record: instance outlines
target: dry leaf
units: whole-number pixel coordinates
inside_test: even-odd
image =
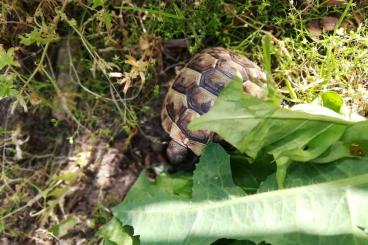
[[[31,92],[30,97],[29,95],[29,100],[31,104],[31,105],[36,106],[42,103],[42,98],[35,93],[36,92]]]
[[[111,72],[107,75],[111,78],[119,78],[123,77],[123,74],[120,72]]]
[[[322,30],[320,26],[318,21],[314,20],[313,20],[308,23],[308,29],[312,37],[317,38],[315,39],[319,39],[320,36],[322,32]]]
[[[235,5],[233,4],[227,3],[225,3],[223,4],[224,10],[227,14],[231,15],[235,13]]]
[[[140,78],[141,82],[144,83],[145,81],[145,74],[148,68],[149,64],[149,62],[145,61],[144,60],[145,57],[143,57],[139,60],[130,55],[127,55],[126,58],[125,63],[131,65],[131,69],[130,72],[125,72],[124,74],[124,78],[119,81],[120,84],[124,84],[123,92],[126,93],[131,86],[134,79]]]
[[[321,23],[321,25],[324,31],[334,31],[335,28],[338,21],[338,18],[329,16],[325,16],[327,17],[323,17],[320,23]]]
[[[346,0],[327,0],[325,3],[329,6],[344,6],[346,4]]]
[[[60,120],[64,120],[68,121],[70,117],[70,111],[74,110],[77,104],[78,88],[75,82],[77,79],[76,75],[72,73],[70,69],[71,65],[71,57],[77,57],[79,51],[80,45],[77,41],[70,36],[69,36],[65,39],[64,39],[59,48],[57,55],[56,67],[58,67],[58,74],[56,78],[56,83],[58,88],[59,88],[53,99],[53,115]]]
[[[353,12],[353,16],[355,21],[357,25],[360,25],[362,23],[361,18],[362,20],[361,14],[357,12]]]
[[[123,74],[123,78],[118,81],[119,84],[124,84],[123,91],[126,94],[132,85],[135,80],[139,80],[142,85],[146,79],[146,73],[150,64],[152,63],[154,59],[157,55],[155,52],[160,46],[160,41],[157,37],[148,35],[141,35],[139,42],[139,47],[141,51],[141,57],[138,59],[131,55],[127,55],[125,58],[125,63],[130,65],[131,67],[130,71]],[[113,74],[117,74],[116,72]]]

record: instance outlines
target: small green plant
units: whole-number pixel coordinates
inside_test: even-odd
[[[4,76],[5,75],[0,75],[0,99],[2,99],[8,97],[15,97],[17,92],[14,85],[14,77],[10,75]]]

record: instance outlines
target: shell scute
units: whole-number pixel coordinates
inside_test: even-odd
[[[200,54],[196,56],[189,62],[188,67],[192,69],[197,71],[202,72],[215,67],[216,65],[217,59],[209,54],[205,53],[200,53]]]
[[[245,81],[249,79],[246,71],[242,66],[235,62],[231,60],[221,59],[219,59],[217,63],[216,68],[218,69],[232,79],[236,76],[238,72],[241,74],[243,80]]]
[[[238,54],[232,53],[231,54],[231,59],[242,67],[244,68],[242,69],[247,75],[247,79],[258,81],[264,81],[266,80],[266,76],[264,72],[262,72],[258,65],[257,65],[247,58]]]
[[[195,118],[199,117],[200,115],[194,111],[189,109],[182,113],[180,117],[180,118],[177,123],[177,125],[185,135],[187,139],[185,140],[184,138],[184,144],[188,145],[187,144],[189,140],[191,140],[199,142],[204,144],[208,143],[209,139],[210,139],[210,135],[209,131],[201,130],[194,131],[190,131],[188,128],[189,123]]]
[[[198,86],[199,83],[201,78],[201,73],[191,69],[187,68],[183,68],[183,69],[175,80],[172,86],[173,89],[181,93],[185,94],[194,87]]]
[[[195,111],[199,114],[201,115],[209,111],[209,110],[212,106],[216,97],[203,88],[199,87],[194,87],[187,95],[187,100],[188,108],[189,108]]]
[[[205,72],[204,71],[200,82],[200,86],[204,88],[213,94],[217,96],[218,96],[221,91],[230,80],[230,78],[221,72],[215,69],[211,69]]]
[[[217,47],[215,48],[206,49],[202,52],[209,54],[217,59],[221,59],[219,58],[226,59],[231,59],[230,53],[228,49]]]

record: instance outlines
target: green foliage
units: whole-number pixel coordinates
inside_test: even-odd
[[[105,6],[104,5],[104,0],[88,0],[89,3],[92,4],[92,8],[101,7]]]
[[[244,191],[248,194],[254,194],[258,189],[260,185],[267,177],[275,172],[276,166],[273,162],[272,156],[266,154],[262,155],[256,159],[252,159],[248,157],[243,154],[239,154],[231,153],[231,168],[232,176],[236,185],[242,187]]]
[[[4,68],[4,67],[13,66],[19,66],[18,62],[14,60],[14,53],[15,49],[13,48],[11,48],[6,51],[0,45],[0,70]]]
[[[263,62],[265,69],[267,79],[268,99],[272,101],[273,103],[277,104],[278,102],[279,97],[277,89],[277,86],[274,81],[272,77],[271,70],[271,55],[274,51],[273,52],[273,47],[271,41],[271,39],[269,35],[265,35],[262,40],[263,58]]]
[[[5,230],[5,224],[3,220],[0,220],[0,233],[4,232]]]
[[[133,225],[135,235],[139,235],[141,244],[209,244],[221,238],[244,239],[256,242],[266,241],[274,245],[282,244],[290,244],[297,239],[302,245],[315,244],[364,244],[368,238],[368,234],[364,231],[368,224],[367,215],[362,215],[368,212],[367,194],[368,190],[368,166],[366,158],[342,160],[329,165],[299,165],[292,169],[286,178],[285,185],[286,189],[278,190],[274,175],[270,176],[261,186],[258,194],[248,195],[235,185],[231,178],[229,157],[223,149],[218,144],[209,144],[203,153],[193,176],[193,198],[189,200],[184,199],[167,190],[163,190],[157,185],[150,183],[145,174],[141,174],[139,178],[129,193],[124,202],[113,209],[114,216],[124,225]]]
[[[165,190],[186,199],[190,199],[192,196],[192,187],[193,183],[192,180],[192,176],[188,176],[187,174],[183,173],[177,173],[179,174],[171,175],[161,174],[155,181],[155,185],[159,186],[160,189]]]
[[[206,164],[198,164],[194,172],[193,177],[193,189],[192,200],[195,201],[216,200],[220,200],[227,199],[232,196],[241,196],[245,195],[244,191],[239,187],[234,184],[231,171],[230,160],[230,156],[218,145],[210,144],[201,157],[200,162],[204,162]]]
[[[113,218],[110,222],[101,227],[97,234],[100,237],[104,239],[104,244],[107,245],[120,245],[118,244],[130,245],[139,244],[139,242],[138,237],[133,237],[133,230],[128,227],[122,227],[122,226],[119,220],[115,218]]]
[[[43,25],[39,28],[36,28],[29,33],[19,37],[20,39],[20,43],[24,45],[29,46],[33,44],[36,44],[37,46],[49,44],[48,43],[54,42],[59,40],[59,36],[55,33],[55,28],[54,30],[51,26]]]
[[[341,96],[337,93],[333,91],[327,91],[329,92],[324,92],[321,96],[323,106],[324,106],[338,113],[340,113],[341,109],[343,105],[343,100]]]
[[[107,30],[110,30],[112,26],[112,14],[110,12],[106,12],[104,11],[101,16],[103,18],[101,18]]]
[[[78,222],[75,218],[68,218],[68,219],[61,221],[59,224],[55,225],[49,229],[49,233],[50,232],[55,236],[59,238],[67,234],[69,230],[73,228]]]
[[[11,97],[16,96],[17,92],[14,85],[14,77],[10,75],[0,75],[0,99],[2,99],[6,97]]]
[[[200,1],[197,5],[193,4],[188,4],[182,1],[174,2],[169,2],[161,1],[160,5],[156,0],[150,1],[143,7],[121,7],[121,9],[128,11],[136,11],[146,13],[148,17],[146,21],[148,32],[152,33],[165,39],[180,38],[187,38],[190,42],[190,51],[194,53],[200,48],[203,47],[203,43],[210,39],[216,39],[221,37],[221,33],[220,29],[228,22],[223,7],[223,2],[219,0],[210,0]]]
[[[343,157],[330,150],[336,144],[344,145],[348,150],[352,142],[345,142],[343,135],[354,123],[344,118],[340,115],[326,108],[317,106],[299,105],[293,110],[283,109],[273,104],[259,99],[243,92],[241,79],[236,78],[223,90],[215,104],[208,113],[192,121],[188,128],[195,130],[210,130],[217,133],[223,138],[242,152],[247,153],[250,157],[255,158],[261,153],[271,154],[276,161],[278,181],[281,187],[285,177],[286,171],[289,165],[294,162],[305,162],[312,161],[320,156],[329,157],[335,159]],[[364,134],[364,130],[359,130],[360,134]],[[360,124],[367,125],[367,121],[365,121]],[[347,155],[353,157],[352,153]],[[365,153],[368,149],[364,149]]]

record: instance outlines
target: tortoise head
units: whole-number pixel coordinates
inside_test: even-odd
[[[188,148],[184,145],[181,144],[174,140],[171,140],[168,145],[167,149],[166,150],[167,155],[170,162],[170,163],[174,164],[178,164],[183,162],[186,158],[188,154]]]

